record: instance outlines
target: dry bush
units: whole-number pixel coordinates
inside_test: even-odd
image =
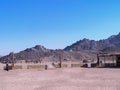
[[[69,66],[66,64],[61,64],[61,68],[67,68]],[[59,68],[60,68],[60,64],[58,63],[59,64],[54,64],[54,67]]]
[[[82,67],[84,65],[82,64],[71,64],[72,69],[74,67]]]
[[[27,69],[45,69],[45,65],[27,65]]]
[[[22,65],[16,65],[12,68],[15,69],[23,69]]]
[[[10,64],[9,66],[9,70],[12,70],[12,66]],[[4,65],[3,70],[6,70],[6,66],[5,67]]]
[[[62,67],[63,68],[67,68],[69,66],[66,64],[62,64],[61,68]]]

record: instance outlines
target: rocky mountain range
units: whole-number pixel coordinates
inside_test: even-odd
[[[82,40],[78,41],[70,46],[68,46],[63,50],[70,51],[70,50],[73,51],[79,51],[83,50],[81,51],[85,50],[83,51],[87,50],[92,51],[103,52],[107,52],[105,53],[109,52],[107,53],[112,52],[120,52],[120,32],[118,35],[114,35],[109,37],[109,38],[102,40],[97,41],[93,40],[90,40],[85,38]]]
[[[91,59],[95,60],[96,58],[96,54],[99,53],[120,53],[120,32],[118,35],[114,35],[109,37],[109,38],[102,40],[97,41],[93,40],[90,40],[85,38],[82,40],[78,41],[75,43],[69,46],[68,46],[64,49],[63,50],[59,49],[54,50],[48,49],[47,50],[44,46],[38,45],[34,46],[36,47],[28,48],[18,53],[15,53],[15,60],[23,60],[40,61],[57,61],[55,62],[59,61],[60,58],[62,58],[62,60],[67,61],[82,61],[87,59]],[[1,62],[5,60],[11,60],[11,54],[9,54],[9,55],[1,57],[0,60]]]

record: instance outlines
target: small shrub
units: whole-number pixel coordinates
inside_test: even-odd
[[[67,68],[69,66],[66,64],[62,64],[61,68],[62,67],[63,68]]]
[[[28,64],[27,69],[45,69],[45,65],[29,65]]]
[[[23,65],[16,65],[12,68],[15,69],[23,69],[22,66]]]
[[[81,64],[71,64],[72,69],[74,67],[81,67],[83,65]]]

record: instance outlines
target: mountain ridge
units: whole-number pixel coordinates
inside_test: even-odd
[[[99,41],[91,40],[85,38],[82,40],[80,40],[76,42],[71,45],[64,48],[64,50],[69,51],[71,50],[74,51],[89,50],[102,51],[103,52],[110,51],[106,48],[113,48],[112,52],[113,51],[115,51],[113,50],[117,48],[117,50],[114,50],[118,52],[119,51],[117,51],[119,47],[120,49],[120,33],[117,35],[113,35],[107,38],[108,39],[97,40]]]
[[[45,61],[45,60],[50,61],[58,61],[61,54],[63,60],[67,61],[71,60],[76,61],[77,59],[77,61],[81,60],[81,61],[85,59],[89,59],[93,58],[96,59],[95,55],[98,53],[120,53],[120,33],[117,35],[113,35],[109,37],[106,39],[96,41],[94,40],[90,40],[85,38],[82,40],[80,40],[67,47],[63,49],[58,49],[54,50],[52,49],[48,49],[43,46],[39,45],[37,45],[34,47],[25,49],[25,50],[18,52],[20,53],[15,53],[15,60],[29,60],[36,61],[36,60],[38,61],[42,59]],[[8,59],[9,61],[11,58],[11,54],[4,56],[0,58],[0,61],[3,61]]]

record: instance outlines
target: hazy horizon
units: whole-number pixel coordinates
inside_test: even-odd
[[[27,48],[33,47],[36,45],[42,45],[50,49],[62,49],[69,45],[70,45],[81,39],[86,38],[93,40],[96,40],[105,39],[112,35],[117,35],[120,31],[120,14],[119,10],[120,8],[120,4],[119,6],[120,1],[116,0],[65,0],[2,0],[0,3],[0,12],[1,10],[0,19],[0,39],[1,43],[0,48],[0,55],[5,55],[10,53],[11,51],[18,52]]]

